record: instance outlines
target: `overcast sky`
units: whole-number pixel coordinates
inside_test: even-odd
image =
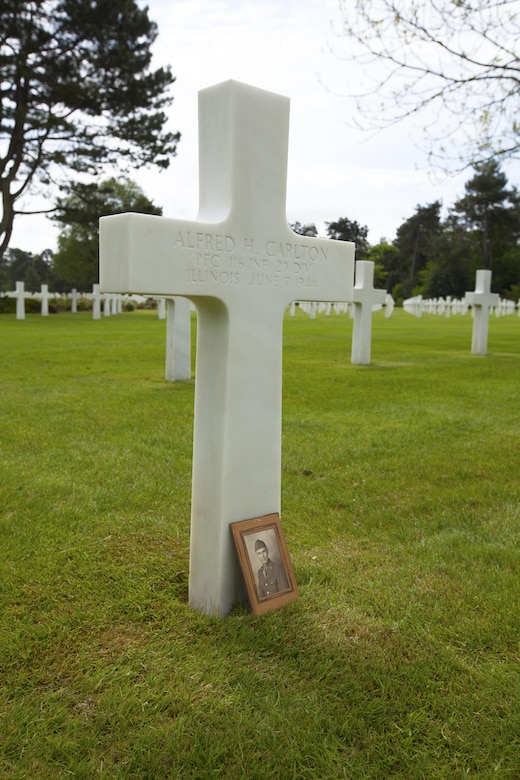
[[[155,45],[153,67],[169,64],[177,79],[173,87],[174,102],[170,110],[169,129],[183,133],[177,155],[166,172],[136,171],[132,176],[167,217],[194,219],[198,210],[197,93],[201,89],[231,78],[290,97],[291,105],[287,209],[288,222],[315,223],[323,235],[325,223],[345,216],[369,227],[369,240],[373,245],[383,237],[392,240],[399,225],[414,213],[415,207],[440,199],[447,208],[461,195],[470,173],[438,182],[428,169],[426,157],[417,147],[417,134],[412,126],[401,125],[370,138],[347,124],[351,103],[340,94],[352,67],[332,53],[335,36],[340,28],[339,0],[147,0],[150,18],[158,24],[159,36]],[[11,246],[34,252],[56,248],[57,229],[45,217],[18,217]]]

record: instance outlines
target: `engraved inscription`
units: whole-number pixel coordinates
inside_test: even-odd
[[[265,248],[267,254],[271,257],[281,257],[285,259],[304,260],[308,260],[312,262],[322,262],[327,260],[328,249],[322,247],[305,244],[293,244],[289,242],[280,242],[268,241]]]
[[[222,271],[216,271],[212,269],[206,269],[188,268],[188,280],[197,283],[208,283],[219,284],[224,286],[229,285],[238,285],[240,278],[238,272]]]
[[[317,287],[318,283],[316,272],[318,266],[328,261],[328,248],[317,244],[302,242],[277,241],[269,240],[263,243],[252,237],[237,238],[228,234],[203,231],[177,230],[174,241],[174,248],[187,251],[188,266],[186,270],[188,281],[193,284],[225,286],[236,286],[242,284],[252,287],[287,288],[293,287],[297,289]]]
[[[178,230],[176,236],[174,246],[184,248],[210,251],[225,252],[233,251],[235,241],[231,236],[220,234],[214,234],[206,232],[190,231],[186,231]]]

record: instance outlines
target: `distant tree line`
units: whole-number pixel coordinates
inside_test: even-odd
[[[26,290],[30,292],[40,291],[41,284],[48,284],[50,292],[70,292],[71,288],[88,293],[99,280],[99,217],[131,211],[156,215],[162,215],[162,209],[149,200],[135,182],[128,178],[112,179],[96,184],[79,182],[62,189],[64,195],[59,198],[52,219],[61,226],[56,253],[46,248],[41,254],[34,254],[14,248],[6,251],[3,263],[0,267],[0,290],[12,290],[17,281],[24,281]]]
[[[367,227],[345,217],[325,223],[327,238],[355,242],[357,260],[369,259],[375,263],[375,284],[392,294],[397,303],[417,293],[427,297],[463,296],[466,291],[473,289],[476,269],[483,268],[493,271],[493,290],[516,301],[520,296],[520,198],[515,188],[508,185],[507,179],[497,163],[489,162],[475,167],[473,177],[465,184],[465,194],[449,209],[447,217],[441,217],[441,201],[417,206],[414,214],[399,227],[393,242],[383,241],[374,245],[369,244]],[[8,249],[0,278],[0,289],[13,289],[16,281],[24,281],[28,291],[38,291],[42,283],[47,283],[52,291],[66,292],[73,288],[87,292],[98,279],[98,221],[100,216],[130,211],[161,215],[161,209],[153,204],[133,181],[109,179],[98,185],[72,184],[60,200],[53,218],[61,227],[57,252],[46,250],[36,255],[17,249]],[[316,225],[297,222],[290,226],[298,234],[317,237]]]
[[[375,283],[392,294],[397,303],[417,293],[429,297],[463,296],[466,291],[473,289],[476,269],[490,269],[493,275],[492,289],[503,296],[516,300],[520,297],[520,197],[516,189],[508,186],[507,178],[497,162],[491,161],[474,166],[472,178],[466,183],[464,196],[455,202],[444,219],[441,215],[442,204],[438,200],[426,205],[418,205],[414,214],[399,227],[392,242],[383,241],[372,246],[367,242],[368,228],[346,218],[325,224],[328,238],[356,242],[356,260],[367,259],[375,263]],[[315,226],[297,223],[292,226],[295,231],[307,235],[318,235]]]

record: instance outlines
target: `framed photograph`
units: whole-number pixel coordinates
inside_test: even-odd
[[[286,545],[278,513],[229,524],[231,529],[252,612],[258,614],[279,608],[299,598],[299,594]]]

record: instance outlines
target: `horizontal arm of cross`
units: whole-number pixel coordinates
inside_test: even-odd
[[[256,300],[267,296],[285,306],[294,300],[352,301],[354,255],[354,244],[306,237],[295,234],[286,224],[276,230],[258,230],[254,235],[246,234],[230,220],[217,224],[178,220],[139,214],[122,214],[101,218],[100,223],[100,282],[103,292],[118,292],[151,295],[177,295],[189,297],[213,296],[230,303],[236,298]]]

